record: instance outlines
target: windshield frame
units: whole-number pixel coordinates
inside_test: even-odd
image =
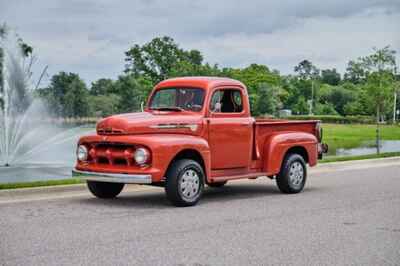
[[[201,109],[197,110],[186,109],[182,107],[176,106],[169,106],[173,108],[173,107],[182,108],[183,113],[184,112],[193,112],[198,113],[203,112],[203,111],[205,107],[206,96],[206,91],[204,88],[191,86],[171,86],[169,87],[161,87],[154,90],[151,95],[148,101],[146,110],[151,111],[160,111],[156,108],[151,106],[153,102],[154,98],[159,91],[171,89],[176,89],[174,90],[181,89],[194,89],[201,90],[203,94],[203,98],[201,104]],[[162,109],[163,107],[158,107]],[[169,107],[164,107],[166,108],[168,108]]]

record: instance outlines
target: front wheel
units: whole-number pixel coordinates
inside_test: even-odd
[[[285,158],[282,165],[281,170],[276,179],[277,184],[281,192],[286,193],[298,193],[302,191],[304,187],[306,181],[307,173],[306,164],[302,156],[298,154],[288,154]]]
[[[95,196],[99,198],[113,198],[117,196],[122,190],[124,186],[124,184],[120,183],[112,183],[106,182],[90,181],[88,179],[87,184],[88,188],[91,193]]]
[[[187,159],[182,159],[174,162],[171,166],[167,172],[165,189],[167,197],[175,206],[183,207],[186,206],[192,206],[196,204],[199,200],[202,194],[204,186],[204,180],[205,176],[202,167],[195,161]]]

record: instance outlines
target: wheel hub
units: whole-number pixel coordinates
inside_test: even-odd
[[[180,189],[182,196],[188,199],[192,199],[196,197],[199,191],[200,187],[200,180],[198,175],[195,170],[189,169],[185,171],[180,180]]]
[[[295,186],[299,186],[302,184],[304,177],[304,172],[303,165],[299,162],[295,161],[290,167],[289,174],[291,184]]]

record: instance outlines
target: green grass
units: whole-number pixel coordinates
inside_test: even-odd
[[[39,181],[27,182],[7,183],[0,183],[0,190],[8,189],[27,188],[35,187],[52,186],[64,185],[79,184],[85,182],[80,179],[76,179],[70,178],[72,179],[53,180]]]
[[[385,153],[375,154],[361,155],[353,156],[333,157],[325,158],[319,161],[319,163],[339,162],[344,161],[363,160],[367,159],[384,158],[395,157],[400,156],[400,152],[389,152]]]
[[[329,155],[335,155],[336,148],[343,148],[348,149],[352,148],[359,147],[368,142],[369,143],[374,144],[376,136],[376,125],[347,124],[323,124],[322,126],[324,131],[323,142],[327,143],[331,152],[329,152]],[[380,130],[381,140],[400,140],[400,125],[380,125]]]

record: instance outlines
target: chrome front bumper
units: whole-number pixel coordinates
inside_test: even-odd
[[[151,184],[152,182],[152,177],[149,173],[149,175],[139,174],[122,174],[104,173],[96,172],[82,171],[74,169],[73,171],[72,169],[72,177],[91,181],[108,182],[118,183],[141,184]]]

